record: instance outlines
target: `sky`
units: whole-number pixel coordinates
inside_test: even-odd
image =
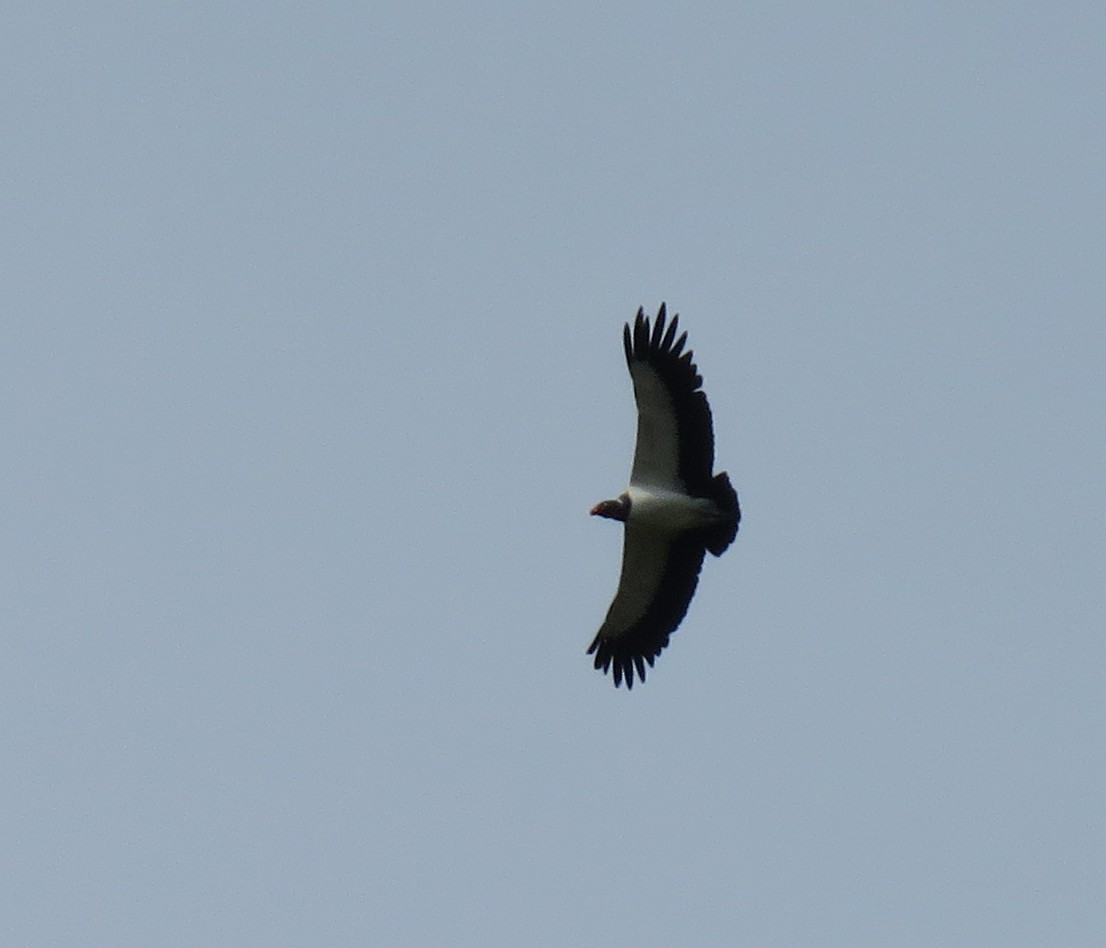
[[[0,12],[0,241],[0,440],[0,942],[23,946],[1102,945],[1106,936],[1106,582],[1106,67],[1101,3],[257,3],[11,3]],[[619,340],[624,321],[663,302],[681,315],[714,411],[717,458],[741,494],[744,522],[731,550],[706,564],[691,610],[642,687],[615,689],[584,655],[617,584],[622,529],[587,512],[626,486],[635,409]]]

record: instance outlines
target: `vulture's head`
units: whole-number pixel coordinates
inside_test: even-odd
[[[629,513],[630,501],[628,494],[623,493],[618,499],[605,500],[595,505],[590,511],[591,515],[622,521],[626,521]]]

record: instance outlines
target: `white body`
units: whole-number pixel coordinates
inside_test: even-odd
[[[681,492],[657,487],[631,485],[627,491],[631,502],[629,516],[629,523],[654,531],[672,534],[717,523],[720,518],[716,505],[709,499],[693,497]]]

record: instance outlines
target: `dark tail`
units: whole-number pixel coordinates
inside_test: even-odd
[[[723,472],[716,475],[711,481],[709,497],[728,517],[716,527],[709,528],[706,537],[706,549],[716,557],[721,555],[735,539],[741,517],[741,513],[737,494],[730,483],[727,473]]]

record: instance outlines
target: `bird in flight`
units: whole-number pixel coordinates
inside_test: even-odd
[[[624,522],[623,556],[619,585],[605,619],[587,653],[595,655],[594,666],[606,673],[613,669],[614,684],[632,688],[635,675],[644,682],[646,662],[651,668],[686,613],[707,551],[719,557],[735,539],[741,516],[738,497],[725,472],[712,476],[714,457],[712,416],[691,349],[683,352],[688,333],[677,334],[678,314],[668,323],[663,302],[652,325],[640,307],[633,326],[624,325],[623,342],[638,412],[636,444],[628,488],[616,499],[599,502],[590,514]]]

